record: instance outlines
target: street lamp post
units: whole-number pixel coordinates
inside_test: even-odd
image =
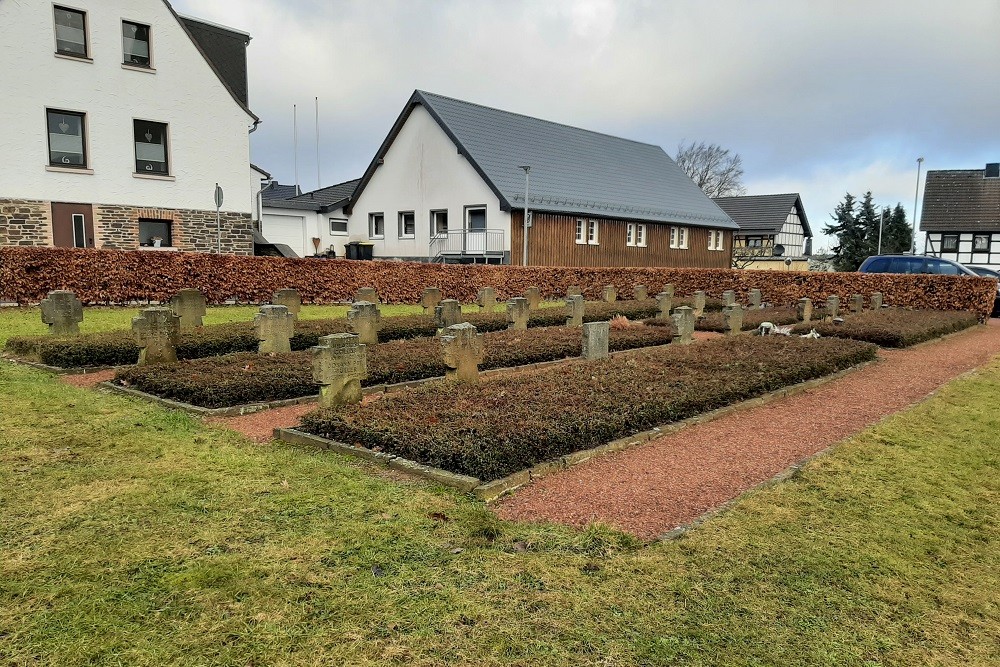
[[[530,225],[528,201],[531,166],[522,164],[519,168],[525,171],[525,191],[524,208],[523,231],[523,247],[522,266],[528,266],[528,237]]]
[[[882,207],[880,222],[877,254],[880,255],[882,254],[882,243],[883,229],[885,214],[885,209],[886,208]]]
[[[917,216],[917,212],[919,189],[921,168],[924,157],[918,157],[917,162],[918,168],[916,184],[912,226],[913,226],[911,246],[911,254],[916,255]]]

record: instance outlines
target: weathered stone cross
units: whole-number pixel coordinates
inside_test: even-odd
[[[265,305],[260,307],[260,312],[255,316],[254,323],[258,341],[258,352],[262,354],[281,353],[291,352],[290,340],[294,333],[294,317],[287,307],[282,305]]]
[[[170,300],[170,307],[173,313],[180,317],[180,328],[194,328],[203,326],[203,318],[207,311],[205,297],[199,290],[191,288],[180,289]]]
[[[64,290],[57,290],[48,293],[48,297],[41,301],[41,316],[43,323],[47,324],[50,334],[59,336],[79,334],[79,324],[83,319],[83,306],[72,291]]]
[[[139,317],[133,318],[132,323],[132,328],[135,340],[141,350],[137,364],[142,365],[158,363],[172,363],[177,361],[176,347],[179,340],[180,318],[172,313],[169,307],[150,307],[142,310]]]
[[[473,382],[479,379],[478,365],[482,362],[484,354],[483,334],[478,334],[475,326],[469,323],[464,322],[448,326],[441,338],[441,342],[444,362],[448,368],[446,375],[448,379]]]
[[[367,346],[360,343],[358,334],[340,333],[320,337],[318,346],[311,348],[314,383],[320,385],[320,405],[324,407],[337,407],[348,404],[361,402],[362,394],[361,381],[367,377]]]
[[[378,332],[382,329],[381,315],[376,303],[365,301],[354,302],[347,314],[348,328],[351,333],[358,335],[360,343],[368,345],[378,344]]]

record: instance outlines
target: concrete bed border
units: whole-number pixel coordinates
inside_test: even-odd
[[[121,386],[109,381],[96,384],[99,388],[157,404],[167,408],[180,410],[203,417],[230,417],[246,415],[272,409],[318,401],[319,395],[315,394],[299,397],[216,408],[209,408],[162,397],[139,390]],[[525,365],[492,369],[481,371],[480,376],[489,376],[530,371],[574,361],[580,361],[583,357],[566,357],[566,358],[533,363]],[[445,380],[444,375],[397,383],[373,385],[362,389],[364,395],[391,393],[430,382]],[[642,351],[666,348],[668,344],[625,349],[610,353],[609,357]]]
[[[676,422],[663,425],[629,436],[617,439],[596,447],[571,453],[493,481],[484,483],[477,478],[450,472],[390,454],[317,436],[294,428],[275,428],[274,438],[291,444],[312,446],[386,464],[391,468],[405,472],[467,492],[472,492],[481,500],[490,503],[537,479],[585,462],[597,456],[627,449],[697,424],[709,422],[731,413],[755,407],[820,386],[877,363],[874,359],[831,374],[787,386],[751,399],[732,404]]]

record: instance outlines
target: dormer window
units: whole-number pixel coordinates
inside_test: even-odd
[[[56,42],[56,53],[77,58],[88,58],[88,50],[86,16],[85,11],[58,6],[54,6],[54,19]]]
[[[150,26],[128,21],[122,21],[123,43],[123,64],[134,67],[151,68],[150,45]]]

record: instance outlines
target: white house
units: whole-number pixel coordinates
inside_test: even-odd
[[[947,258],[967,265],[980,266],[1000,270],[1000,163],[987,163],[984,169],[956,170],[932,170],[927,172],[920,225],[920,230],[926,232],[925,254]]]
[[[740,228],[734,237],[734,260],[737,267],[764,270],[809,270],[808,257],[811,253],[812,232],[799,194],[795,193],[722,197],[713,199]]]
[[[0,136],[4,159],[0,163],[0,245],[173,249],[249,254],[253,252],[252,213],[261,175],[252,172],[249,160],[249,135],[260,121],[247,107],[246,47],[251,37],[241,31],[178,15],[166,0],[74,0],[52,3],[35,0],[23,2],[0,1],[0,88],[3,92],[3,120]],[[221,214],[221,229],[217,229],[214,193],[217,182],[225,193]]]
[[[735,223],[682,172],[660,147],[602,134],[415,90],[361,179],[295,196],[277,195],[283,186],[268,186],[262,212],[262,235],[271,243],[285,244],[301,255],[334,253],[350,257],[357,245],[370,250],[375,258],[454,262],[523,263],[534,265],[593,266],[680,266],[729,267]],[[533,215],[528,242],[524,243],[525,175],[522,165],[530,167],[529,209]]]

